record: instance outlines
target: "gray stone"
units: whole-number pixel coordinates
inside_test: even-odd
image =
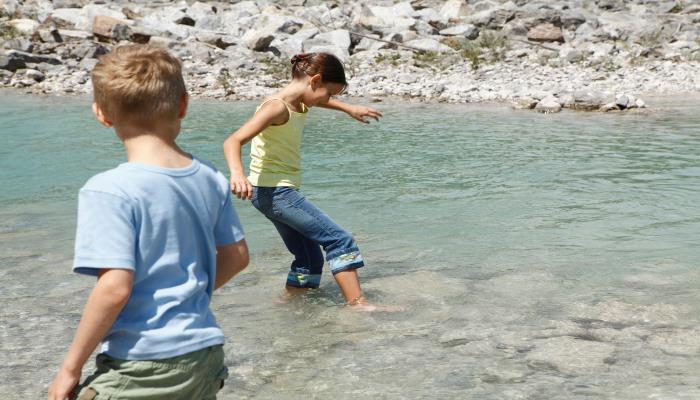
[[[426,51],[430,51],[440,53],[452,52],[452,49],[436,40],[432,39],[415,39],[417,40],[412,40],[405,43],[406,45],[420,49]]]
[[[515,109],[533,109],[538,104],[537,100],[531,98],[523,97],[524,98],[519,98],[515,100],[511,103],[512,108]]]
[[[269,47],[270,43],[276,38],[273,34],[266,31],[249,30],[242,38],[242,40],[246,45],[250,49],[256,51],[261,51]]]
[[[221,31],[225,30],[224,25],[220,17],[216,15],[208,15],[200,18],[196,19],[195,28],[212,31]]]
[[[216,16],[215,7],[209,4],[203,2],[197,1],[190,5],[187,9],[186,14],[192,18],[198,24],[200,20],[205,18],[212,17]]]
[[[627,109],[625,108],[630,108],[630,106],[634,104],[635,100],[634,97],[627,95],[623,94],[623,95],[618,96],[615,101],[615,104],[622,110]]]
[[[555,113],[559,112],[562,108],[557,99],[552,96],[548,96],[539,101],[535,107],[536,111],[547,114],[548,113]]]
[[[92,71],[99,61],[98,59],[92,58],[85,58],[80,62],[79,67],[80,69],[86,71]]]
[[[0,70],[4,70],[14,72],[18,70],[26,67],[25,61],[21,58],[10,55],[4,55],[0,54]]]
[[[462,0],[447,0],[443,5],[440,10],[440,15],[444,18],[448,20],[455,20],[468,15],[468,10],[466,2]]]
[[[400,83],[407,84],[415,83],[417,81],[417,77],[413,74],[408,73],[406,74],[401,74],[398,76],[398,80]]]
[[[65,28],[75,28],[76,26],[85,25],[86,23],[82,10],[73,8],[58,8],[53,10],[51,14],[51,19],[56,23],[58,27]]]
[[[289,57],[303,52],[303,42],[315,36],[318,32],[318,28],[309,28],[298,31],[297,33],[284,39],[277,38],[269,45],[279,50],[281,54]]]
[[[23,37],[19,37],[17,38],[9,39],[4,42],[3,47],[7,49],[12,49],[32,53],[34,46],[31,41]]]
[[[131,40],[136,43],[144,44],[149,43],[150,38],[154,36],[158,36],[158,32],[154,30],[147,27],[141,26],[131,26]]]
[[[50,56],[35,54],[13,50],[11,50],[6,53],[6,56],[12,57],[20,59],[26,63],[40,63],[45,62],[49,64],[56,65],[61,64],[61,60],[57,58]]]
[[[178,42],[169,38],[162,37],[158,36],[151,36],[149,39],[148,44],[156,46],[167,49],[171,49],[177,46]]]
[[[35,69],[27,69],[24,73],[26,77],[30,78],[36,81],[36,82],[40,82],[44,80],[45,78],[44,74],[40,71]]]
[[[121,20],[125,20],[128,18],[122,12],[108,7],[103,5],[89,4],[82,8],[81,14],[84,18],[80,20],[78,24],[74,27],[87,31],[92,31],[92,25],[94,20],[97,15],[106,16]]]
[[[574,95],[575,100],[571,107],[573,109],[585,111],[589,111],[598,110],[603,105],[603,101],[601,97],[595,94],[587,92],[575,92]]]
[[[92,36],[90,33],[82,31],[77,30],[63,29],[58,29],[59,34],[64,40],[68,41],[73,40],[78,41],[82,41],[91,38]]]
[[[603,104],[605,105],[601,106],[599,110],[603,112],[615,111],[619,111],[622,109],[614,102],[610,102],[612,103]]]
[[[462,36],[468,39],[472,40],[477,38],[479,34],[479,28],[473,25],[469,24],[459,25],[445,29],[439,31],[440,35],[449,36]]]
[[[515,12],[504,9],[496,9],[494,10],[489,10],[476,13],[469,16],[469,22],[479,27],[487,27],[485,28],[500,30],[508,22],[515,18]]]
[[[0,0],[0,16],[5,15],[13,17],[20,7],[20,4],[18,0]]]
[[[397,29],[408,29],[415,25],[416,20],[410,16],[412,14],[413,10],[406,12],[397,11],[396,6],[392,7],[372,6],[370,8],[373,15],[382,21],[382,26]]]
[[[98,15],[94,18],[92,31],[95,36],[106,39],[111,39],[117,41],[126,40],[130,40],[132,33],[131,29],[126,20],[122,20],[110,17],[108,16]]]
[[[39,22],[31,19],[13,19],[6,23],[21,33],[25,35],[29,35],[33,34],[35,30],[40,26]]]
[[[562,25],[565,29],[571,30],[575,30],[587,20],[585,15],[579,11],[575,10],[567,10],[562,13],[561,17],[561,21]]]
[[[531,29],[530,30],[527,35],[528,39],[533,41],[540,42],[564,42],[563,32],[560,27],[555,26],[550,23],[546,23],[537,26]]]
[[[351,44],[350,33],[346,30],[336,30],[334,31],[319,33],[312,38],[304,41],[303,44],[303,52],[314,52],[327,51],[337,56],[342,60],[347,60],[349,57],[349,48]]]

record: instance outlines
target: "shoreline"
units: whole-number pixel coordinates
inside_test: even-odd
[[[394,96],[390,95],[379,97],[364,95],[345,95],[340,98],[351,102],[372,107],[384,104],[389,105],[429,105],[452,106],[476,106],[497,107],[517,109],[512,101],[503,99],[499,100],[489,100],[454,102],[447,102],[436,99],[429,99],[417,97]],[[688,100],[692,102],[700,101],[700,91],[690,91],[688,92],[644,92],[639,95],[649,102],[645,107],[644,112],[652,112],[665,103],[680,103]],[[0,93],[7,92],[17,96],[51,99],[58,99],[62,98],[91,100],[92,93],[58,92],[40,92],[29,90],[25,88],[6,87],[0,86]],[[203,95],[190,95],[191,100],[211,103],[260,102],[268,95],[262,95],[255,97],[237,97],[231,96],[223,98]],[[570,110],[584,115],[598,112],[596,111],[582,111]]]
[[[515,107],[549,113],[565,108],[590,111],[617,111],[645,107],[646,102],[639,96],[700,93],[700,3],[650,3],[646,0],[582,2],[570,0],[542,3],[499,0],[420,0],[397,2],[379,1],[365,4],[344,0],[325,2],[314,0],[218,2],[167,3],[155,4],[125,0],[108,0],[94,5],[85,0],[72,0],[43,4],[6,0],[4,9],[0,9],[0,87],[26,88],[37,93],[90,93],[90,72],[101,55],[122,44],[145,43],[166,48],[182,61],[184,78],[193,98],[233,100],[257,100],[271,93],[288,80],[292,54],[328,51],[343,61],[349,80],[348,95],[374,99],[429,103],[514,103]]]

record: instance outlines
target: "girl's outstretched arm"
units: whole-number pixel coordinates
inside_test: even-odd
[[[373,118],[378,121],[382,114],[378,111],[372,108],[364,106],[348,104],[332,98],[325,104],[319,104],[320,107],[341,111],[346,113],[353,118],[363,123],[367,124],[370,122],[365,118]]]
[[[270,125],[281,125],[287,122],[289,118],[289,113],[285,105],[280,101],[269,101],[262,106],[253,116],[253,117],[226,139],[223,145],[224,153],[230,172],[231,191],[240,199],[249,200],[252,196],[252,186],[245,176],[241,158],[241,147],[244,145]]]

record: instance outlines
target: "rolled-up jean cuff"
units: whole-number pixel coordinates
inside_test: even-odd
[[[287,279],[287,285],[302,288],[317,288],[320,286],[321,276],[320,274],[306,274],[293,271],[289,271]]]
[[[357,269],[364,266],[364,261],[359,251],[352,251],[329,260],[329,263],[331,271],[334,274],[348,270]]]

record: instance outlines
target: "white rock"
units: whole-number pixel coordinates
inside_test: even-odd
[[[539,101],[537,105],[535,106],[535,110],[542,113],[556,113],[561,111],[561,104],[557,100],[557,99],[552,96],[548,96]]]
[[[620,109],[620,107],[614,102],[610,102],[612,103],[603,104],[605,105],[601,106],[600,111],[604,112],[615,111],[619,111]]]
[[[405,43],[406,45],[427,51],[431,51],[441,53],[449,52],[453,51],[450,47],[443,44],[433,39],[429,39],[418,39],[409,41]]]
[[[94,18],[98,15],[108,16],[113,18],[118,19],[126,20],[127,18],[121,11],[115,10],[106,6],[100,5],[94,5],[90,4],[92,5],[87,5],[82,8],[81,15],[83,17],[75,27],[86,31],[91,31]]]
[[[440,15],[444,18],[449,20],[452,19],[458,19],[467,15],[468,15],[468,11],[466,2],[462,0],[447,0],[444,4],[440,10]]]
[[[473,25],[469,24],[463,24],[441,30],[439,35],[452,36],[463,36],[471,40],[476,39],[479,34],[479,28]]]
[[[33,34],[35,30],[40,26],[39,22],[31,19],[13,19],[8,22],[8,24],[16,29],[16,30],[25,35],[29,35]]]
[[[336,30],[334,31],[326,32],[315,35],[313,38],[303,41],[303,52],[328,52],[345,61],[349,58],[350,36],[349,32],[345,30]]]
[[[60,26],[74,27],[86,25],[86,20],[84,14],[81,9],[69,8],[60,8],[53,10],[51,16],[52,20],[53,20]]]

